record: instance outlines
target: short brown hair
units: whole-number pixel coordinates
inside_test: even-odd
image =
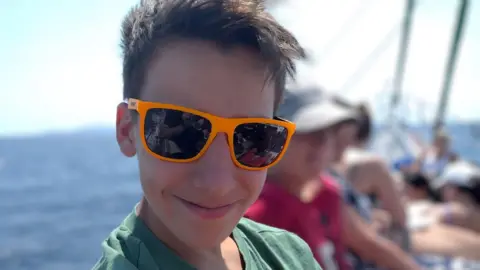
[[[305,52],[295,37],[287,30],[275,21],[273,17],[265,10],[264,1],[246,0],[143,0],[133,7],[124,19],[122,26],[122,35],[121,46],[123,53],[123,98],[139,98],[148,66],[160,46],[177,39],[189,39],[211,41],[224,48],[245,47],[255,50],[267,65],[269,75],[268,79],[273,81],[276,88],[278,102],[283,92],[286,79],[295,75],[296,70],[294,60],[305,58]]]

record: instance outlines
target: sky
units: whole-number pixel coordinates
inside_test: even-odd
[[[123,17],[136,0],[5,0],[0,2],[0,30],[2,42],[0,53],[0,101],[0,134],[27,134],[58,130],[68,130],[94,126],[114,126],[115,109],[122,96],[120,36],[120,24]],[[313,60],[300,66],[299,80],[316,80],[331,91],[335,91],[353,101],[368,101],[379,116],[385,111],[399,43],[399,32],[395,30],[386,44],[386,49],[368,70],[362,63],[367,56],[400,21],[403,13],[404,0],[297,0],[293,1],[283,0],[281,6],[272,7],[272,11],[278,20],[294,33],[308,50]],[[457,8],[457,0],[419,0],[420,4],[415,13],[407,70],[404,83],[405,101],[402,111],[412,121],[431,121],[436,109]],[[460,121],[480,119],[480,94],[476,94],[480,85],[480,50],[473,48],[480,48],[480,1],[472,1],[469,18],[457,65],[447,117],[451,120]],[[345,83],[359,68],[365,70],[361,80],[346,88]],[[356,20],[349,28],[341,28],[349,20]]]

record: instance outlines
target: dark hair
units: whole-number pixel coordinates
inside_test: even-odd
[[[306,57],[305,52],[295,37],[287,30],[275,21],[273,17],[265,10],[264,1],[246,0],[143,0],[131,9],[124,19],[122,26],[122,33],[121,46],[123,53],[123,98],[139,98],[143,87],[145,74],[150,62],[160,47],[175,40],[187,39],[210,41],[221,47],[226,49],[239,46],[255,50],[267,65],[269,75],[268,80],[272,80],[275,84],[278,103],[284,90],[286,78],[295,76],[296,69],[294,59]]]
[[[475,180],[475,184],[473,185],[471,193],[474,198],[476,203],[480,206],[480,177],[477,177]]]
[[[480,205],[480,176],[473,176],[469,181],[473,183],[471,187],[458,187],[459,190],[467,194],[474,200],[476,204]]]
[[[429,198],[433,201],[437,202],[441,201],[440,195],[436,192],[434,190],[431,186],[428,177],[421,173],[415,172],[417,173],[405,173],[403,176],[404,181],[409,185],[415,188],[425,190]]]
[[[358,123],[357,140],[363,142],[365,142],[369,140],[371,136],[372,130],[372,125],[371,114],[369,109],[366,104],[361,104],[357,106],[357,110],[359,115],[358,119]]]
[[[357,116],[356,123],[358,127],[356,138],[357,141],[365,142],[369,140],[372,132],[372,123],[370,110],[366,104],[362,103],[356,106],[353,105],[344,99],[338,96],[333,96],[332,98],[335,103],[343,107],[351,110],[355,110],[357,112]]]

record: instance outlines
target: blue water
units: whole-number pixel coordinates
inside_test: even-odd
[[[100,243],[108,234],[131,210],[140,197],[140,187],[138,181],[135,159],[127,159],[121,155],[116,144],[113,131],[89,132],[45,135],[37,137],[0,139],[0,270],[57,270],[90,269],[101,254]],[[458,126],[452,129],[455,149],[468,158],[476,159],[480,144],[471,138],[470,127]]]
[[[0,140],[0,270],[42,269],[49,270],[90,269],[101,253],[100,243],[133,207],[140,197],[140,188],[137,179],[137,172],[134,159],[123,158],[118,149],[112,133],[89,134],[83,133],[63,135],[56,135],[34,138]]]

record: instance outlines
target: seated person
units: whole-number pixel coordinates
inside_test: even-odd
[[[439,218],[442,222],[459,226],[480,233],[480,169],[472,164],[465,161],[457,161],[446,166],[441,176],[434,182],[434,186],[441,195],[442,200],[445,202],[442,206],[436,208]]]
[[[280,162],[269,170],[267,181],[259,198],[248,210],[245,216],[259,222],[293,232],[305,240],[309,245],[319,263],[326,269],[351,269],[345,260],[345,250],[341,237],[341,211],[340,207],[342,200],[339,187],[330,177],[320,175],[331,159],[332,137],[331,127],[338,122],[351,117],[350,112],[337,107],[323,98],[319,88],[291,88],[286,92],[284,101],[279,108],[278,116],[296,122],[297,130],[285,155]]]
[[[355,118],[350,111],[338,107],[333,103],[327,106],[314,105],[317,98],[314,93],[309,94],[305,93],[294,98],[288,95],[279,110],[280,115],[296,122],[299,129],[281,162],[270,170],[265,187],[256,203],[247,211],[246,216],[258,221],[295,232],[309,243],[317,258],[325,269],[345,269],[351,265],[356,269],[367,269],[362,260],[345,253],[345,244],[367,260],[373,261],[380,266],[390,269],[417,269],[416,264],[393,243],[387,240],[377,237],[376,232],[355,212],[351,213],[343,202],[342,193],[337,184],[333,183],[331,177],[322,173],[332,161],[332,149],[335,145],[331,126],[346,121],[350,121]]]
[[[445,223],[441,220],[442,210],[445,206],[445,203],[440,202],[440,197],[434,188],[430,188],[430,180],[424,175],[420,173],[405,174],[404,191],[408,201],[407,206],[408,227],[411,231],[412,243],[412,249],[418,262],[425,268],[430,269],[437,267],[444,269],[477,269],[475,268],[454,268],[460,265],[472,265],[473,262],[467,259],[478,260],[480,257],[474,250],[480,247],[480,239],[478,235],[458,226],[449,223]]]
[[[435,131],[432,145],[425,150],[418,156],[416,161],[413,166],[431,178],[434,179],[440,175],[444,169],[448,164],[457,160],[459,158],[454,153],[451,148],[451,138],[444,129],[439,129]]]
[[[345,151],[352,143],[357,133],[358,124],[356,119],[351,119],[337,124],[335,128],[335,153],[333,162],[329,172],[340,184],[344,190],[345,213],[346,212],[344,229],[345,235],[344,239],[346,244],[350,251],[351,256],[355,269],[376,269],[376,267],[381,267],[389,269],[416,269],[418,268],[408,254],[402,251],[396,243],[378,234],[382,230],[384,226],[378,226],[378,222],[374,222],[374,218],[379,215],[374,214],[375,211],[368,196],[358,191],[353,181],[347,180],[346,173],[348,165],[343,159]],[[404,210],[401,201],[400,195],[392,176],[391,183],[391,194],[397,194],[394,198],[390,198],[392,204],[397,206],[390,208],[392,212],[398,212],[396,223],[400,221],[404,220],[403,214]],[[407,234],[398,241],[402,241],[402,246],[405,250],[409,248],[409,238]],[[379,177],[374,181],[377,183],[386,182],[384,177]],[[376,172],[381,172],[378,176],[385,176],[385,169]],[[407,232],[403,226],[403,232]],[[369,181],[365,179],[364,183]],[[398,211],[392,210],[398,208]]]
[[[405,230],[405,213],[400,194],[396,188],[395,182],[387,164],[381,157],[367,150],[372,134],[372,120],[371,114],[366,105],[362,104],[358,106],[349,105],[349,108],[357,112],[356,130],[351,135],[345,134],[347,129],[343,127],[343,134],[339,134],[338,149],[338,161],[336,166],[353,185],[357,191],[363,194],[369,195],[373,198],[372,203],[377,204],[391,216],[392,226],[401,230]]]

